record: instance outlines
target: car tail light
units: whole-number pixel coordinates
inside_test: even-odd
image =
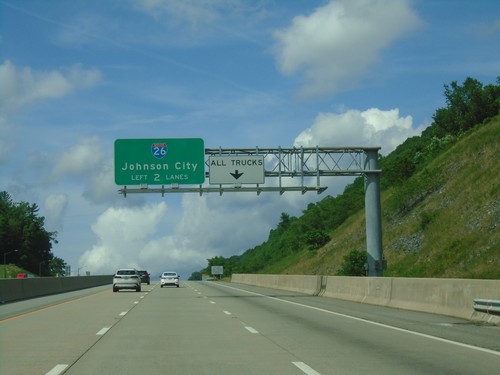
[[[115,275],[114,278],[121,278],[121,276],[117,275]]]

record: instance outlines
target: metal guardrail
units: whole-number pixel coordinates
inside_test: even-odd
[[[474,299],[474,310],[487,313],[487,314],[496,315],[500,315],[500,300],[482,299]]]

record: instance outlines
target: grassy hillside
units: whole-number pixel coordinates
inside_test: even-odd
[[[2,263],[2,265],[0,265],[0,278],[4,278],[4,273],[7,279],[8,278],[16,278],[17,274],[20,273],[28,273],[26,274],[30,273],[24,269],[13,264],[7,264],[5,267]]]
[[[393,151],[380,159],[383,245],[384,256],[388,265],[385,276],[414,277],[479,278],[500,279],[500,180],[497,163],[500,147],[500,76],[495,84],[484,85],[469,76],[461,85],[455,81],[445,87],[446,107],[438,108],[433,116],[433,122],[420,135],[408,138]],[[235,273],[272,273],[338,275],[363,275],[366,252],[364,205],[364,178],[359,176],[336,197],[328,196],[315,203],[310,203],[298,218],[281,212],[279,225],[270,231],[268,239],[261,244],[229,258],[219,257],[208,259],[208,267],[199,273],[209,273],[210,266],[223,264],[225,277]]]
[[[383,238],[384,255],[388,264],[385,276],[467,278],[500,279],[500,176],[498,162],[500,158],[500,116],[492,120],[473,129],[402,184],[382,192]],[[310,274],[333,275],[337,273],[346,255],[353,250],[366,250],[364,210],[360,210],[329,235],[332,239],[327,245],[315,251],[305,249],[295,253],[261,270],[264,273]]]

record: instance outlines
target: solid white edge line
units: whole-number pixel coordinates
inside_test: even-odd
[[[321,374],[310,367],[303,362],[292,362],[293,364],[306,374],[309,375],[321,375]]]
[[[48,372],[44,375],[58,375],[62,373],[68,366],[67,364],[58,364]]]
[[[299,303],[265,295],[225,285],[218,284],[221,286],[249,293],[281,302],[299,306],[326,313],[346,318],[381,327],[426,338],[462,347],[495,355],[500,357],[500,351],[496,351],[476,346],[466,344],[455,341],[444,339],[439,337],[421,333],[376,322],[340,313],[335,312],[320,308],[306,305]]]

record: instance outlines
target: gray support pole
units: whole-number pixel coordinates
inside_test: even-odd
[[[365,168],[366,173],[365,186],[365,206],[366,228],[367,256],[367,276],[383,276],[384,263],[383,259],[382,240],[381,210],[380,191],[380,172],[378,169],[378,150],[366,150],[365,159]]]

